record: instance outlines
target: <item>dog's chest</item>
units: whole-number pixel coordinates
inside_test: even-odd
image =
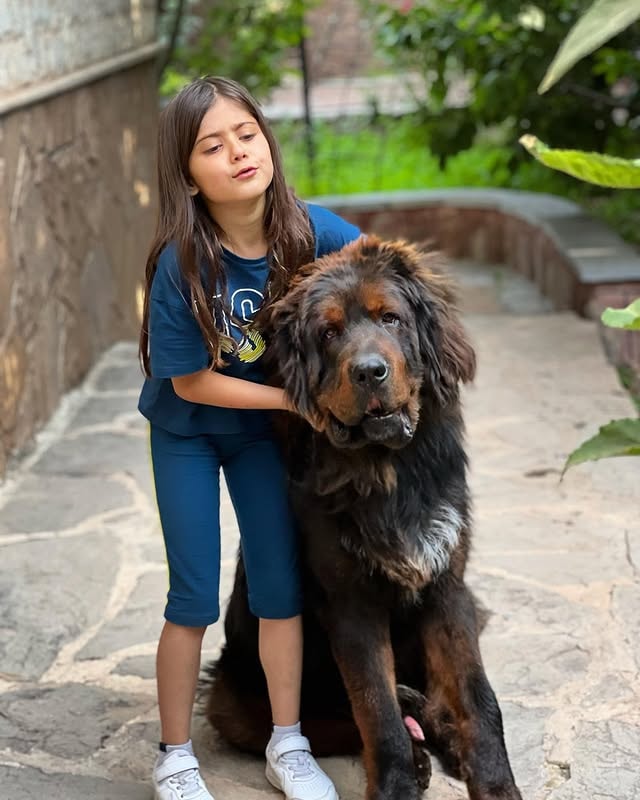
[[[421,513],[412,519],[400,514],[397,521],[393,519],[372,519],[369,513],[365,520],[359,519],[357,514],[353,515],[354,526],[349,526],[340,539],[342,549],[358,562],[359,569],[367,576],[379,575],[413,593],[418,591],[448,568],[451,555],[458,545],[464,525],[463,516],[449,503],[442,501],[431,514]]]

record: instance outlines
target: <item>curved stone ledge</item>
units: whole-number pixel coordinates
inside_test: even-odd
[[[572,310],[581,315],[597,319],[606,306],[623,307],[640,295],[640,254],[605,224],[591,217],[577,204],[557,196],[504,189],[443,189],[316,197],[311,200],[333,210],[358,225],[362,230],[390,238],[405,238],[418,242],[429,242],[452,258],[464,258],[505,264],[533,281],[558,310]],[[612,330],[601,326],[602,339],[609,359],[618,366],[629,366],[640,376],[640,337],[633,331]]]
[[[575,203],[556,196],[511,190],[471,189],[444,189],[363,194],[346,196],[321,196],[312,200],[330,208],[357,224],[364,230],[389,237],[405,237],[415,241],[430,241],[452,258],[461,257],[506,264],[532,280],[559,310],[570,309],[584,315],[592,313],[600,295],[640,294],[640,255],[606,225],[588,215]]]

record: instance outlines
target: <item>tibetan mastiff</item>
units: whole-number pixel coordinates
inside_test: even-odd
[[[447,771],[466,782],[471,800],[520,800],[505,749],[500,709],[481,663],[477,608],[463,578],[472,534],[459,389],[474,376],[475,356],[458,319],[450,284],[437,268],[437,258],[401,241],[387,242],[368,236],[301,269],[286,296],[274,305],[267,327],[273,369],[305,418],[284,414],[282,440],[290,477],[291,497],[300,528],[305,575],[305,645],[301,719],[315,755],[362,753],[367,777],[367,800],[419,800],[431,777],[430,753],[438,757]],[[246,751],[263,753],[272,728],[267,692],[258,656],[258,623],[248,610],[245,574],[240,559],[225,621],[226,641],[219,660],[210,666],[205,698],[207,718],[227,741]]]

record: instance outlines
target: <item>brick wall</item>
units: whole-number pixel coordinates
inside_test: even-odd
[[[308,14],[307,21],[310,32],[308,43],[311,81],[329,78],[369,74],[374,69],[381,69],[384,64],[374,56],[372,25],[373,20],[365,15],[358,0],[322,0],[322,2]]]

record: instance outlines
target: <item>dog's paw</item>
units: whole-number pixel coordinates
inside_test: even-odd
[[[396,694],[403,718],[408,717],[412,719],[423,729],[426,720],[427,712],[427,701],[423,694],[412,688],[402,684],[397,684],[396,689]]]
[[[412,739],[412,744],[413,758],[416,776],[416,781],[421,792],[425,792],[428,788],[430,783],[432,772],[431,757],[425,743],[418,741]]]
[[[399,684],[396,688],[397,696],[401,711],[404,724],[410,736],[417,784],[421,792],[426,791],[430,782],[432,771],[430,754],[426,745],[424,729],[427,705],[425,697],[419,692],[407,686]]]

